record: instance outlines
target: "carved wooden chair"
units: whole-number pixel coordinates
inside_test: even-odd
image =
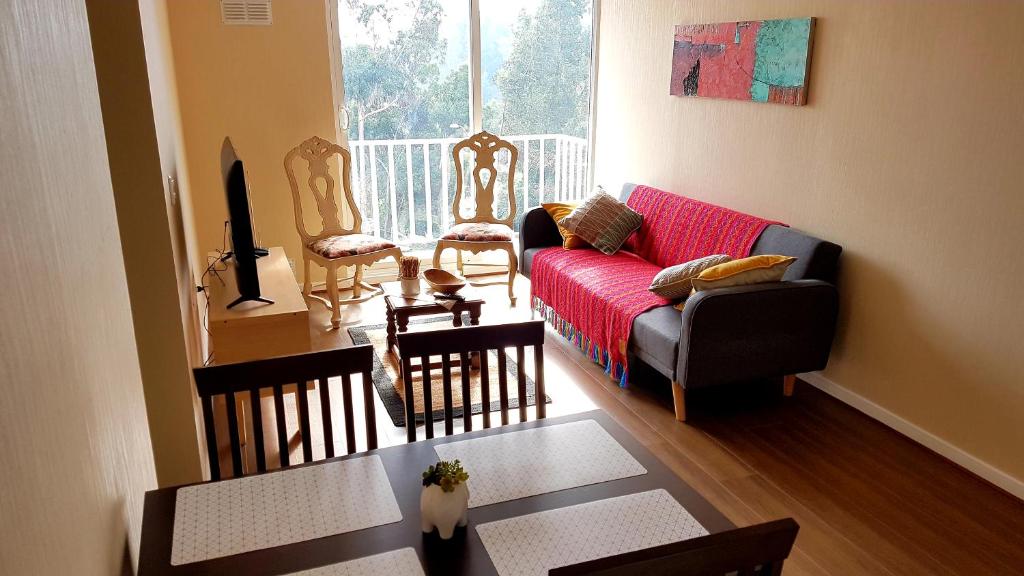
[[[512,243],[512,227],[517,211],[514,186],[518,151],[511,143],[485,131],[483,131],[455,144],[452,152],[456,170],[456,190],[452,208],[455,225],[437,243],[433,257],[433,266],[439,269],[441,253],[449,247],[457,251],[458,269],[462,272],[462,250],[475,254],[488,251],[502,250],[508,253],[508,293],[511,304],[515,305],[516,299],[512,290],[518,264],[516,253]],[[498,179],[498,170],[495,165],[496,154],[503,149],[508,150],[510,157],[507,174],[508,215],[499,219],[494,212],[495,186]],[[476,207],[472,217],[464,217],[461,212],[465,182],[460,154],[466,148],[475,154],[472,176],[476,192]],[[486,171],[487,177],[486,182],[482,177]]]
[[[304,276],[303,293],[324,303],[332,311],[331,322],[336,329],[340,324],[340,305],[361,302],[383,293],[380,288],[363,282],[363,268],[391,256],[398,263],[402,255],[400,248],[386,240],[361,233],[361,215],[351,191],[350,180],[350,158],[349,151],[324,139],[314,136],[288,152],[284,159],[284,166],[291,188],[296,227],[302,241],[303,269]],[[322,223],[322,230],[316,234],[309,233],[304,222],[300,189],[294,166],[297,156],[305,161],[308,167],[307,187],[315,200]],[[338,156],[341,173],[341,194],[353,217],[352,227],[342,227],[340,210],[335,193],[336,183],[330,172],[328,161],[334,155]],[[313,294],[310,276],[310,261],[327,269],[326,287],[328,300]],[[355,272],[351,298],[339,299],[337,269],[343,266],[355,266]],[[369,290],[370,294],[363,294],[363,289]]]

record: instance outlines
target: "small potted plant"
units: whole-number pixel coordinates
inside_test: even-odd
[[[467,481],[469,477],[458,460],[452,461],[440,461],[428,467],[422,474],[423,489],[421,495],[421,527],[424,533],[431,533],[436,526],[441,539],[447,540],[452,537],[456,526],[466,527],[469,496]]]
[[[401,295],[408,297],[417,296],[420,292],[419,272],[420,262],[418,258],[414,256],[403,256],[400,260],[400,271],[399,278],[401,286]]]

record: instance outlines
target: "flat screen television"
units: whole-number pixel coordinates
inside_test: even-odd
[[[243,162],[239,158],[229,138],[224,139],[221,154],[221,166],[227,201],[231,235],[231,253],[235,263],[234,267],[239,297],[226,307],[231,308],[245,301],[256,301],[271,304],[274,302],[261,296],[256,259],[267,254],[267,250],[256,247],[248,190]]]

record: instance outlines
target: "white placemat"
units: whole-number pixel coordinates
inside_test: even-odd
[[[707,535],[707,531],[664,489],[650,491],[586,503],[478,525],[476,529],[497,571],[500,576],[543,576],[554,568]]]
[[[416,552],[412,547],[400,549],[343,562],[294,573],[291,576],[425,576]]]
[[[375,455],[365,457],[188,487],[177,490],[171,561],[173,566],[308,540],[400,521],[402,516],[380,457]]]
[[[647,470],[600,425],[594,419],[568,423],[437,445],[435,451],[441,460],[460,460],[469,475],[470,508],[633,476],[646,474]]]

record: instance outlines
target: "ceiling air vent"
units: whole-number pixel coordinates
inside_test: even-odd
[[[272,0],[221,0],[221,11],[223,24],[230,25],[272,25]]]

